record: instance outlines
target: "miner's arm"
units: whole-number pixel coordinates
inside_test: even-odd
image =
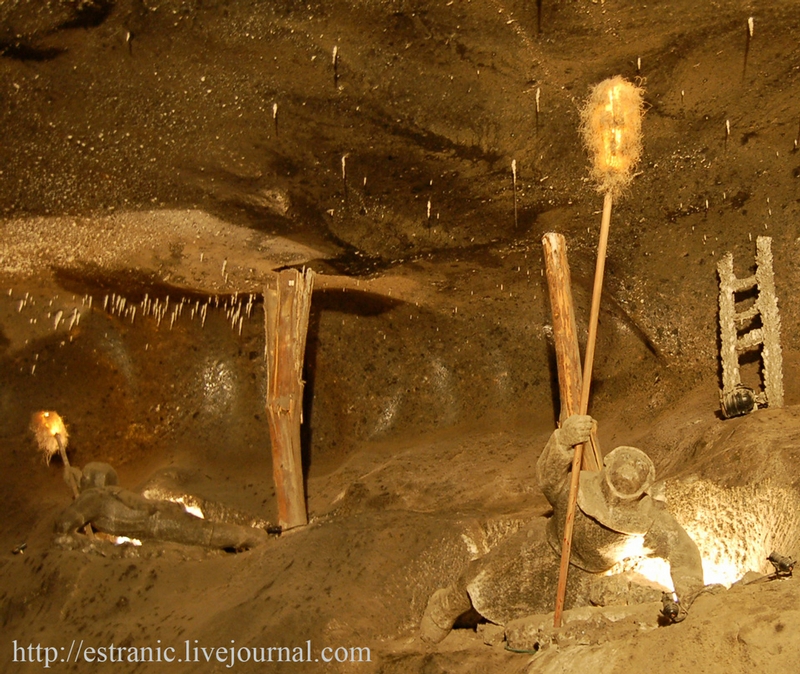
[[[645,545],[653,550],[654,554],[666,560],[670,565],[670,571],[674,587],[679,600],[687,610],[696,595],[704,586],[702,560],[696,544],[670,513],[665,510],[657,510],[653,524],[645,539]]]
[[[57,520],[55,526],[56,533],[71,533],[76,531],[93,520],[97,516],[100,511],[100,500],[102,496],[98,490],[94,489],[90,489],[83,492],[60,516]]]
[[[549,502],[553,505],[564,487],[569,475],[574,452],[574,446],[588,441],[594,421],[589,415],[572,415],[565,420],[561,427],[553,432],[537,463],[537,477],[539,485]]]

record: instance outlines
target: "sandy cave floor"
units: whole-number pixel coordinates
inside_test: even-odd
[[[591,400],[604,449],[627,443],[645,448],[667,482],[671,509],[698,542],[711,570],[729,578],[770,571],[766,554],[800,555],[797,521],[800,441],[798,207],[799,10],[795,2],[677,2],[655,6],[625,0],[549,2],[496,1],[332,3],[107,0],[0,3],[0,457],[4,518],[0,526],[0,661],[5,672],[38,671],[42,665],[14,662],[13,641],[69,648],[73,638],[94,646],[210,646],[369,647],[372,662],[324,665],[341,672],[645,672],[658,663],[692,672],[793,671],[800,663],[800,593],[795,579],[752,584],[701,596],[683,624],[659,628],[654,605],[581,618],[533,655],[507,652],[484,625],[456,630],[435,648],[414,639],[426,598],[474,557],[547,509],[532,470],[558,414],[549,308],[542,270],[541,235],[556,230],[567,236],[579,326],[586,325],[601,199],[592,189],[578,135],[578,107],[593,83],[617,72],[645,86],[644,157],[630,191],[615,207]],[[43,465],[26,426],[33,410],[57,409],[68,422],[71,462],[109,461],[127,488],[141,489],[154,474],[166,474],[186,492],[274,522],[276,517],[264,399],[262,287],[272,270],[307,265],[318,271],[306,357],[305,445],[310,525],[243,554],[218,553],[174,545],[55,544],[52,522],[70,500],[57,463]],[[771,235],[781,316],[786,407],[726,421],[718,417],[717,261],[731,250],[740,277],[750,272],[757,235]],[[145,295],[184,309],[159,321],[140,311]],[[224,671],[224,663],[175,663],[170,671]],[[313,671],[322,664],[273,663],[275,671]],[[745,383],[761,385],[757,361],[742,367]],[[245,320],[232,323],[227,311],[238,305]],[[156,666],[127,664],[123,671],[150,671]]]

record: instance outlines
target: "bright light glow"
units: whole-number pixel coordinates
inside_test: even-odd
[[[627,170],[627,166],[623,166],[622,157],[619,152],[623,135],[623,129],[619,126],[620,120],[616,108],[618,105],[620,85],[609,88],[608,95],[609,100],[604,109],[610,114],[611,123],[610,127],[606,126],[602,131],[603,152],[601,162],[606,167],[616,170],[624,169]]]
[[[141,540],[124,536],[118,536],[94,529],[93,535],[97,538],[111,543],[118,546],[127,544],[136,547],[142,546]]]
[[[768,482],[738,487],[725,488],[704,480],[695,480],[690,482],[667,484],[667,501],[674,516],[696,543],[701,553],[706,584],[718,583],[728,586],[742,578],[748,572],[769,573],[772,569],[766,558],[772,551],[791,550],[796,546],[798,533],[794,516],[798,509],[798,498],[791,489],[773,486]]]
[[[171,498],[169,499],[182,505],[185,511],[201,519],[204,519],[204,514],[202,510],[198,505],[186,502],[187,496],[181,496],[176,498]]]
[[[62,418],[57,413],[48,411],[40,412],[43,424],[46,426],[51,435],[55,436],[59,434],[64,435],[66,431]]]
[[[40,411],[33,414],[31,421],[30,427],[35,436],[39,450],[43,453],[46,463],[49,465],[51,458],[59,452],[59,438],[61,447],[66,450],[68,439],[67,431],[61,417],[55,411]]]
[[[177,494],[166,491],[160,488],[150,488],[143,491],[142,495],[146,498],[156,500],[164,500],[180,504],[186,512],[201,519],[205,519],[203,512],[196,497],[186,494]]]
[[[664,559],[657,557],[632,557],[612,568],[607,574],[627,573],[632,574],[652,583],[665,591],[675,591],[671,576],[669,563]],[[704,576],[704,581],[706,585],[720,584],[729,587],[743,576],[748,571],[757,569],[742,569],[730,560],[719,562],[704,558],[702,560]]]
[[[666,488],[669,510],[697,545],[701,555],[705,585],[719,584],[729,587],[749,572],[768,573],[772,570],[766,558],[773,551],[794,550],[798,543],[798,531],[793,515],[800,507],[800,500],[791,490],[772,486],[768,482],[749,486],[725,488],[707,481],[695,479],[683,482],[668,482]],[[608,575],[626,572],[638,575],[668,591],[674,591],[667,560],[646,556],[647,550],[636,551],[638,542],[634,540],[620,553],[628,558],[609,571]]]
[[[620,563],[607,572],[606,575],[612,575],[620,573],[626,573],[632,576],[636,580],[646,585],[653,585],[663,591],[673,592],[674,588],[671,576],[669,563],[664,559],[657,557],[634,557]]]
[[[592,176],[597,181],[599,190],[616,194],[628,184],[632,176],[632,169],[638,161],[641,153],[641,126],[642,90],[618,76],[604,81],[596,86],[581,113],[584,139],[593,161]]]
[[[625,540],[624,544],[613,551],[613,556],[624,560],[607,571],[605,575],[614,575],[624,573],[631,575],[637,580],[645,584],[653,584],[663,591],[674,591],[669,564],[664,559],[647,556],[651,551],[644,546],[644,536],[630,536]]]
[[[729,587],[749,572],[768,573],[772,570],[766,558],[773,551],[791,551],[798,543],[798,532],[793,515],[800,506],[800,500],[791,490],[773,487],[768,483],[741,487],[724,488],[706,481],[696,479],[684,482],[668,482],[666,487],[669,510],[697,545],[701,555],[705,585],[719,584]],[[607,574],[628,573],[640,576],[643,581],[654,583],[665,591],[674,591],[669,564],[666,560],[649,556],[638,537],[632,537],[623,549],[613,551],[614,555],[625,560],[611,569]]]

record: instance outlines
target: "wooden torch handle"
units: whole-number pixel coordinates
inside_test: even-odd
[[[580,405],[580,413],[585,415],[588,410],[589,397],[599,314],[612,205],[612,196],[609,191],[605,196],[595,274],[588,335],[585,356]],[[554,627],[561,627],[572,542],[572,537],[576,507],[581,465],[583,457],[584,444],[576,445],[573,459],[568,502],[563,535],[561,557],[554,618]],[[602,466],[598,452],[596,458],[598,466]],[[596,443],[592,442],[593,451],[596,451]]]

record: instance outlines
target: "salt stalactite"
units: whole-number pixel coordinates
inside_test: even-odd
[[[515,229],[518,228],[518,215],[517,192],[517,166],[516,159],[513,159],[511,164],[512,172],[512,183],[513,193],[514,211],[514,215]],[[538,110],[538,95],[537,97],[537,112]],[[537,96],[538,94],[538,88],[537,90]]]

